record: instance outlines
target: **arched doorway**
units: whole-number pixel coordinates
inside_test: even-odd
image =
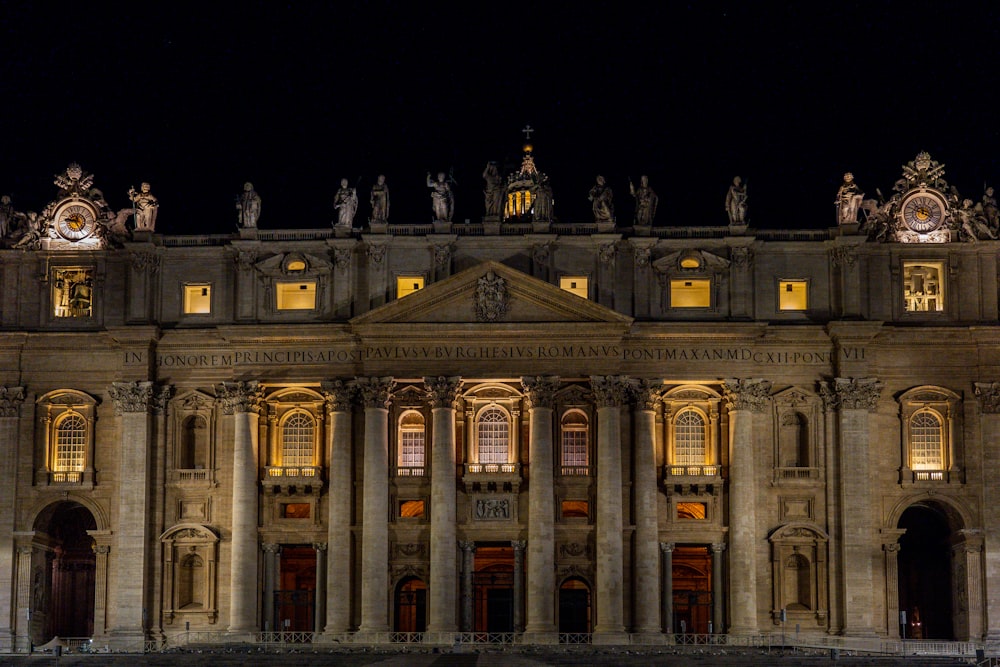
[[[94,630],[94,616],[96,557],[93,538],[87,533],[98,528],[93,514],[81,504],[70,501],[62,501],[46,508],[35,520],[36,545],[45,545],[36,549],[32,559],[30,608],[31,612],[30,632],[32,641],[36,644],[45,643],[54,637],[92,637]]]
[[[564,581],[559,590],[559,634],[586,634],[591,632],[591,600],[589,587],[583,580],[574,577]]]
[[[395,603],[395,614],[394,631],[406,633],[424,632],[426,628],[426,584],[420,579],[416,577],[409,577],[400,581],[396,588]]]
[[[928,503],[909,506],[899,518],[898,527],[907,531],[899,538],[898,570],[899,609],[906,612],[905,637],[909,639],[954,639],[951,568],[949,539],[953,532],[946,513],[936,505]]]

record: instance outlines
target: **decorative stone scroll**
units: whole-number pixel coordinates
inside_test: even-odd
[[[841,410],[862,409],[871,412],[875,411],[883,386],[877,378],[835,378],[834,389],[838,397],[839,405]]]
[[[362,403],[365,408],[388,408],[391,402],[392,396],[392,391],[396,385],[395,380],[391,377],[387,376],[385,377],[357,377],[354,383],[361,397]]]
[[[1000,382],[993,382],[991,383],[974,383],[975,393],[980,402],[981,412],[988,414],[996,414],[1000,413]]]
[[[334,248],[334,264],[337,270],[345,270],[350,264],[352,256],[352,248]]]
[[[225,382],[216,386],[216,395],[221,402],[224,414],[229,415],[252,412],[260,414],[263,398],[263,390],[258,381],[239,382]]]
[[[521,384],[530,402],[531,407],[536,408],[552,408],[554,403],[554,397],[561,385],[561,379],[557,376],[526,376],[521,378]]]
[[[754,254],[752,248],[742,247],[734,247],[731,252],[731,259],[733,267],[744,269],[748,269],[752,267],[754,259]]]
[[[600,264],[603,266],[613,266],[617,255],[617,247],[613,242],[599,245],[598,253]]]
[[[0,418],[17,418],[19,415],[19,409],[25,398],[24,387],[8,387],[0,386]]]
[[[551,243],[540,243],[532,246],[532,256],[533,260],[537,265],[542,266],[546,265],[549,262]]]
[[[627,403],[632,392],[632,384],[626,376],[591,376],[591,385],[597,407],[619,407]]]
[[[651,248],[648,246],[633,246],[633,255],[635,266],[642,268],[648,266],[651,258]]]
[[[644,410],[655,410],[662,398],[663,392],[663,387],[662,380],[658,379],[647,379],[643,378],[637,380],[633,386],[633,391],[636,403],[638,408]]]
[[[172,397],[174,389],[172,385],[162,385],[154,387],[153,394],[150,403],[151,408],[154,414],[161,415],[165,413],[170,399]]]
[[[153,383],[148,381],[141,382],[114,382],[109,389],[109,394],[114,404],[116,414],[146,412],[149,408],[153,393]]]
[[[162,262],[162,256],[151,252],[131,252],[129,256],[130,263],[134,270],[138,272],[148,271],[150,273],[158,273]]]
[[[751,378],[741,379],[730,378],[723,381],[723,390],[732,410],[748,410],[752,412],[762,412],[766,407],[771,388],[771,381]]]
[[[239,250],[234,253],[234,261],[239,270],[247,271],[252,270],[257,260],[257,252],[253,250]]]
[[[442,269],[447,267],[451,261],[452,255],[452,248],[451,244],[436,244],[433,246],[435,266]]]
[[[330,380],[321,383],[321,390],[324,396],[327,408],[331,412],[349,412],[351,408],[351,404],[356,393],[356,386],[341,380]]]
[[[500,320],[508,313],[510,306],[510,296],[506,281],[490,270],[478,280],[474,298],[476,315],[478,320],[484,322],[495,322]]]
[[[457,376],[449,377],[439,376],[437,377],[424,377],[424,383],[428,400],[432,408],[453,408],[457,399],[463,383],[462,379]]]
[[[374,265],[381,265],[385,258],[387,245],[383,243],[370,243],[367,247],[367,256],[370,262]]]

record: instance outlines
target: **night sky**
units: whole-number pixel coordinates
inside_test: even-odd
[[[665,3],[644,10],[636,3],[424,3],[347,2],[137,3],[113,10],[108,3],[16,3],[0,0],[0,193],[11,194],[18,210],[39,210],[57,194],[51,178],[74,160],[92,173],[113,209],[126,208],[128,187],[148,180],[161,203],[156,230],[165,233],[228,233],[236,226],[234,199],[248,179],[263,197],[262,228],[326,227],[334,217],[331,198],[342,176],[357,184],[362,204],[355,224],[368,218],[367,190],[380,172],[388,175],[394,224],[431,220],[425,172],[455,170],[458,222],[483,215],[482,170],[489,159],[513,169],[520,163],[523,125],[531,124],[537,165],[551,177],[560,222],[591,221],[587,193],[598,173],[614,188],[620,226],[630,224],[633,210],[627,182],[647,173],[660,198],[659,225],[725,225],[723,201],[728,184],[737,173],[749,183],[749,223],[758,228],[814,228],[834,225],[833,198],[845,170],[852,170],[865,193],[889,192],[903,165],[924,149],[947,166],[947,180],[978,202],[985,182],[1000,187],[1000,4],[927,2]]]

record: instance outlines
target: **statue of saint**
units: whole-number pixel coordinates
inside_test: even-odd
[[[237,200],[236,207],[238,211],[240,226],[246,228],[255,228],[261,211],[261,199],[254,189],[252,183],[248,182],[243,185],[243,191]]]
[[[370,196],[370,203],[372,208],[371,223],[380,223],[384,224],[388,222],[390,202],[388,188],[385,175],[379,175],[376,183],[372,186]]]
[[[435,220],[442,221],[451,222],[454,211],[454,196],[449,182],[444,172],[438,172],[436,180],[433,180],[429,171],[426,178],[427,187],[432,189],[431,195],[432,203],[432,209]]]
[[[614,215],[613,194],[611,189],[607,185],[603,176],[599,175],[596,178],[596,184],[590,189],[588,198],[592,203],[592,208],[595,222],[600,223],[614,222]]]
[[[854,180],[853,174],[849,172],[844,174],[844,179],[842,184],[838,190],[835,203],[838,209],[838,224],[852,224],[857,223],[858,213],[864,195]]]
[[[726,195],[725,208],[729,218],[729,225],[744,225],[746,219],[748,192],[740,177],[736,176]]]
[[[655,215],[658,202],[658,198],[655,192],[648,184],[648,176],[642,175],[640,179],[640,187],[636,189],[630,180],[629,186],[630,193],[635,199],[636,208],[635,213],[635,224],[641,226],[652,226]]]
[[[1000,230],[1000,211],[994,193],[993,187],[987,187],[982,198],[982,207],[990,228],[995,234]]]
[[[12,200],[9,195],[3,195],[0,199],[0,238],[6,238],[10,237],[13,231],[16,220],[16,214],[13,208]]]
[[[485,182],[484,196],[485,206],[485,215],[488,217],[495,217],[500,215],[500,210],[503,197],[502,190],[500,183],[501,179],[497,166],[495,162],[489,162],[486,166],[482,176]]]
[[[133,203],[135,218],[135,229],[138,231],[154,231],[158,208],[158,201],[156,197],[151,194],[151,185],[147,182],[143,182],[138,193],[134,188],[130,188],[128,194],[130,199]]]
[[[334,226],[349,228],[353,227],[353,220],[356,214],[358,206],[358,200],[355,187],[349,187],[348,179],[345,178],[340,181],[340,189],[336,192],[334,200],[334,207],[338,214],[338,219]]]
[[[960,227],[963,239],[974,242],[979,240],[990,239],[996,240],[997,236],[990,229],[982,206],[976,206],[971,199],[964,199],[960,207],[957,212],[957,216],[960,222]]]
[[[553,196],[551,184],[547,176],[542,176],[535,193],[535,198],[533,204],[533,219],[539,221],[551,221],[553,217]]]

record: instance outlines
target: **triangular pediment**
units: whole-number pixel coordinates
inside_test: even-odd
[[[355,326],[382,324],[499,324],[572,323],[611,324],[628,328],[633,320],[629,317],[494,261],[487,261],[357,317],[350,322]]]

